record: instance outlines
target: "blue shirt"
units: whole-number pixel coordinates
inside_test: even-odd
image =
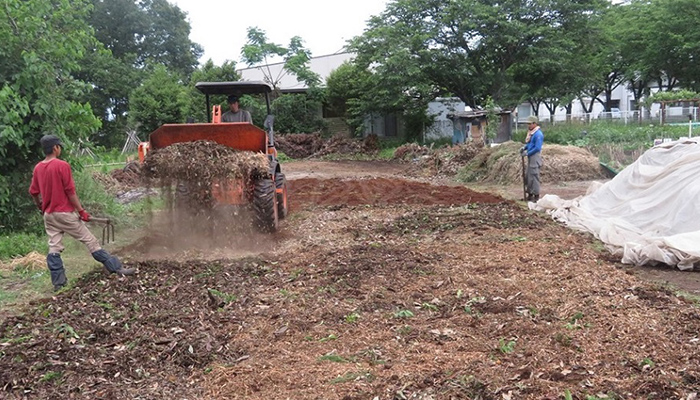
[[[526,148],[528,157],[533,155],[541,151],[544,139],[543,132],[538,128],[532,136],[530,140],[526,145]]]

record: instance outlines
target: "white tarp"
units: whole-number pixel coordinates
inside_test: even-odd
[[[613,179],[603,184],[598,183],[591,186],[586,195],[572,200],[564,200],[554,195],[546,195],[536,203],[529,203],[531,209],[548,212],[555,219],[570,227],[592,233],[603,242],[616,256],[622,256],[622,263],[640,265],[662,263],[677,267],[682,270],[692,269],[695,263],[700,268],[700,142],[696,137],[658,145],[647,151],[634,163],[623,170]]]

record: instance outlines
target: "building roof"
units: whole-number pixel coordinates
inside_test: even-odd
[[[277,87],[283,92],[302,92],[308,89],[307,85],[303,82],[298,81],[296,76],[283,70],[284,62],[278,62],[270,64],[251,67],[237,70],[243,81],[267,81],[270,75],[275,82]],[[323,84],[330,74],[341,65],[355,57],[355,53],[345,52],[315,57],[311,57],[309,65],[310,69],[321,77]]]

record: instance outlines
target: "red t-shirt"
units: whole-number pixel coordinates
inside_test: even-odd
[[[32,180],[29,190],[30,195],[41,195],[42,205],[42,211],[45,213],[60,212],[73,212],[75,207],[69,202],[68,196],[76,193],[70,165],[65,161],[58,159],[51,159],[53,160],[39,162],[34,168]]]

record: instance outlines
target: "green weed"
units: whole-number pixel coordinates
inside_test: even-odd
[[[58,381],[62,379],[62,372],[51,371],[46,373],[40,378],[41,383],[42,382],[47,382]]]
[[[412,332],[413,328],[411,326],[405,325],[407,326],[403,326],[397,330],[400,335],[407,335]]]
[[[73,327],[68,324],[64,323],[60,323],[54,330],[60,337],[67,339],[77,339],[81,337],[76,333],[76,332]]]
[[[353,313],[347,315],[346,314],[344,318],[346,323],[354,323],[358,321],[360,317],[361,316],[357,313],[353,312]]]
[[[114,307],[111,303],[105,302],[99,302],[95,304],[107,311],[114,309]]]
[[[319,339],[319,342],[325,342],[332,341],[337,339],[337,336],[334,334],[329,334],[329,335],[323,338]]]
[[[422,309],[433,311],[437,311],[438,310],[438,306],[434,304],[430,303],[422,303],[421,306]]]
[[[585,315],[581,312],[576,312],[569,320],[564,326],[568,329],[572,330],[586,328],[590,325],[586,323],[582,324],[581,325],[581,320],[583,319]]]
[[[339,363],[346,363],[350,361],[336,354],[328,354],[326,355],[321,356],[317,359],[320,361],[329,361]]]
[[[219,290],[209,288],[208,290],[210,294],[215,296],[221,299],[224,303],[228,304],[236,301],[237,300],[237,296],[235,295],[219,291]]]
[[[41,254],[46,254],[48,250],[47,238],[44,234],[22,233],[14,233],[0,236],[0,260],[9,260],[15,257],[19,257],[24,256],[33,251],[37,251]]]
[[[410,318],[414,317],[414,313],[412,311],[408,310],[400,310],[394,313],[394,318],[398,318],[402,319],[406,318]]]
[[[572,338],[569,336],[565,334],[561,333],[557,333],[555,336],[555,341],[561,344],[566,347],[570,346],[572,342]]]
[[[504,354],[508,354],[513,353],[515,349],[516,341],[512,340],[506,342],[502,337],[499,341],[499,351]]]

